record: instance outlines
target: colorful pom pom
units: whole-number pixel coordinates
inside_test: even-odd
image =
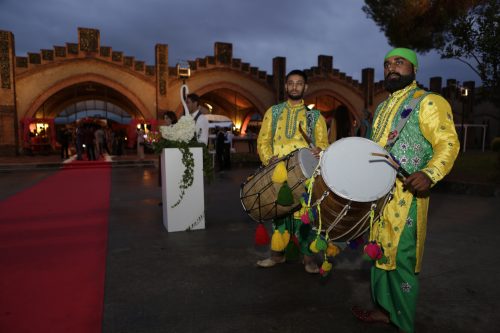
[[[272,180],[274,183],[281,184],[287,181],[287,171],[285,163],[283,161],[279,161],[281,162],[278,162],[273,172],[272,176]]]
[[[383,253],[382,249],[378,243],[374,242],[370,242],[365,245],[364,250],[364,254],[369,258],[372,260],[378,260],[382,258],[383,257]]]
[[[293,194],[291,189],[287,183],[286,180],[281,187],[278,193],[278,197],[276,202],[280,205],[285,206],[289,206],[293,205],[294,201]]]
[[[326,241],[321,238],[318,237],[310,244],[309,248],[313,253],[317,253],[320,251],[326,250],[327,246],[327,245]]]
[[[267,231],[262,223],[259,223],[256,230],[255,237],[255,241],[256,245],[265,245],[269,244],[270,239],[268,234]]]
[[[314,253],[318,253],[319,251],[316,246],[317,240],[316,238],[310,245],[309,247],[310,251],[312,251]]]
[[[283,234],[281,234],[284,246],[286,247],[288,244],[290,240],[290,232],[289,234],[288,230],[285,230]]]
[[[272,236],[271,241],[271,250],[278,252],[279,252],[283,251],[286,245],[286,244],[283,243],[283,238],[281,234],[278,230],[275,230]]]
[[[326,250],[326,255],[330,257],[334,257],[338,255],[340,252],[340,248],[334,244],[330,242],[329,244],[328,242],[328,246]]]
[[[321,269],[325,272],[327,272],[331,270],[332,268],[332,264],[327,261],[324,261],[321,267]]]
[[[321,278],[325,278],[328,276],[332,269],[332,264],[325,260],[320,268],[319,273],[321,277]]]
[[[319,238],[318,236],[316,243],[316,247],[319,251],[323,251],[327,249],[328,245],[326,241],[322,238]]]

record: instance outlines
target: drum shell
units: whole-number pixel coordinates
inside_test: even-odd
[[[368,229],[370,221],[369,214],[373,207],[375,214],[374,218],[377,219],[385,204],[391,197],[391,190],[394,186],[396,175],[395,170],[384,156],[389,155],[387,151],[371,140],[358,137],[347,137],[333,143],[323,152],[320,163],[320,174],[316,176],[313,189],[313,203],[322,198],[320,205],[322,223],[321,228],[323,233],[328,233],[328,237],[333,240],[346,241],[356,238]],[[314,221],[315,227],[319,229],[319,221]],[[338,217],[346,213],[342,218]],[[324,193],[328,195],[323,198]]]
[[[385,205],[388,194],[373,202],[358,202],[346,199],[339,196],[329,189],[322,177],[319,174],[315,179],[312,197],[312,202],[314,202],[323,196],[325,192],[329,194],[324,198],[320,204],[321,217],[322,223],[321,230],[324,234],[335,221],[346,205],[350,205],[346,215],[339,221],[332,228],[328,233],[328,238],[332,240],[343,241],[348,241],[356,238],[363,234],[369,227],[370,222],[370,218],[364,218],[371,210],[372,204],[376,204],[375,213],[375,217],[379,216]],[[317,218],[312,224],[317,230],[319,227],[319,222]]]
[[[301,208],[300,198],[306,191],[304,183],[307,178],[304,174],[300,164],[299,155],[299,149],[278,160],[285,162],[288,174],[288,184],[292,190],[294,200],[294,204],[290,206],[283,206],[276,204],[276,200],[281,184],[274,184],[272,181],[272,176],[277,163],[259,169],[241,185],[240,194],[240,198],[244,209],[249,215],[253,219],[258,222],[271,220],[286,217]]]

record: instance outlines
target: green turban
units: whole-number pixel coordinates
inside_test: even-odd
[[[399,56],[407,60],[414,65],[415,69],[418,69],[418,61],[416,53],[412,50],[407,48],[395,48],[388,52],[384,58],[385,61],[388,57]]]

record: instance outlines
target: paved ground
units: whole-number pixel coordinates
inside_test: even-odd
[[[361,259],[360,250],[347,250],[338,256],[331,278],[324,283],[316,276],[307,274],[299,263],[289,263],[270,269],[255,268],[255,261],[266,256],[266,250],[253,245],[254,222],[243,213],[238,196],[240,182],[253,171],[248,167],[217,174],[214,182],[206,187],[206,229],[192,232],[167,233],[163,226],[160,206],[161,194],[157,179],[157,170],[152,163],[126,168],[113,168],[111,210],[109,220],[109,238],[106,277],[103,333],[144,332],[389,332],[395,330],[382,325],[365,325],[357,322],[350,314],[350,306],[369,302],[369,266]],[[497,208],[500,204],[500,198],[451,194],[441,191],[432,195],[427,244],[421,276],[421,292],[417,314],[417,332],[497,332],[500,309],[498,302],[500,274],[500,252],[496,248],[500,226]],[[53,169],[0,172],[0,200],[12,195],[59,170]]]

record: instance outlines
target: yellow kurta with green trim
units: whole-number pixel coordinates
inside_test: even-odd
[[[436,94],[429,94],[420,101],[418,117],[418,126],[422,135],[432,147],[431,157],[424,168],[420,170],[428,175],[434,184],[442,179],[445,175],[449,173],[458,154],[460,147],[454,124],[450,105],[444,98]],[[400,237],[405,225],[411,203],[414,198],[413,194],[408,191],[403,191],[403,183],[397,178],[393,199],[384,207],[382,222],[376,223],[373,227],[372,234],[377,242],[381,244],[384,250],[384,255],[388,258],[387,263],[383,264],[377,262],[376,266],[381,269],[388,270],[396,269],[396,255]],[[382,147],[386,145],[393,121],[408,94],[417,88],[415,82],[412,85],[391,95],[382,106],[374,122],[373,127],[372,139]],[[417,198],[417,226],[416,263],[415,272],[419,272],[421,267],[426,231],[429,197],[424,198]],[[424,93],[420,90],[413,95],[414,98]]]
[[[286,102],[286,106],[277,120],[275,133],[273,139],[272,118],[272,108],[269,108],[266,112],[263,119],[261,129],[257,141],[258,152],[260,159],[264,165],[268,164],[270,159],[274,156],[283,157],[300,148],[306,148],[309,146],[300,133],[298,126],[300,122],[304,131],[306,131],[306,110],[303,101],[298,104],[293,106]],[[328,147],[328,137],[326,123],[324,117],[320,115],[315,125],[314,132],[315,145],[323,150]]]

